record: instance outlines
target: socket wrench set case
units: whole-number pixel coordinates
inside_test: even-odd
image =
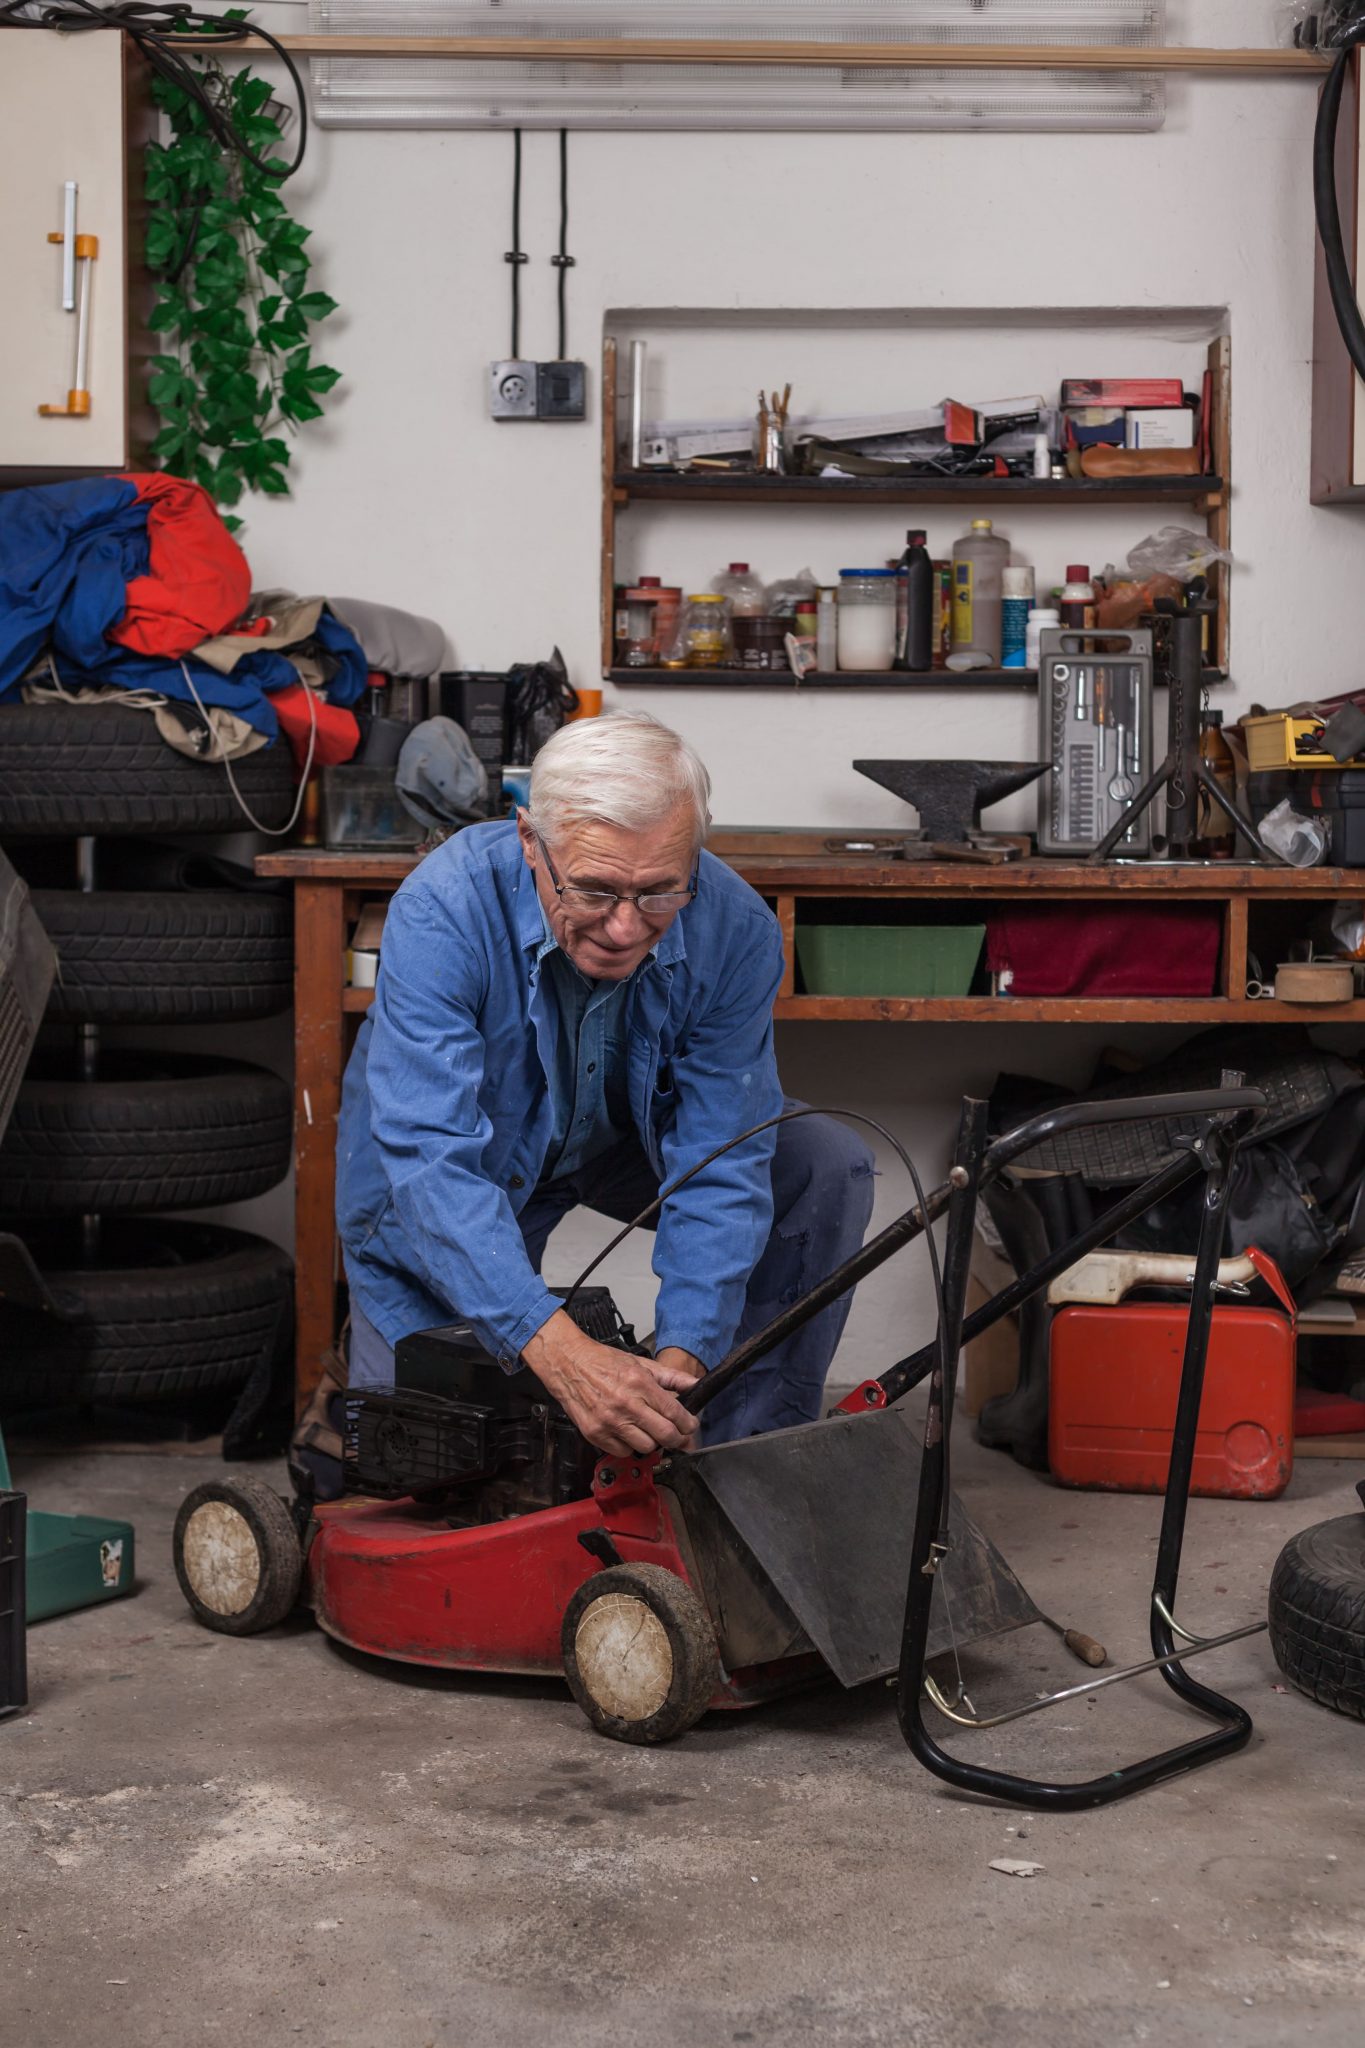
[[[1038,847],[1041,854],[1087,854],[1095,849],[1152,774],[1152,705],[1153,637],[1150,630],[1063,630],[1044,631],[1040,638],[1039,755],[1051,763],[1051,773],[1039,783]],[[1150,811],[1144,811],[1116,847],[1116,855],[1145,856],[1151,851]]]

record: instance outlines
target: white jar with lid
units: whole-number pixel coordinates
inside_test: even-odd
[[[841,570],[837,612],[838,667],[841,672],[889,672],[894,665],[896,630],[896,570],[884,569],[849,569]]]
[[[1029,615],[1026,632],[1026,644],[1025,667],[1035,671],[1041,667],[1041,636],[1044,632],[1059,630],[1061,625],[1060,613],[1054,608],[1035,608]]]

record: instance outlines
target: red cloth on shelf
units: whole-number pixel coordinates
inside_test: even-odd
[[[987,918],[987,961],[992,973],[1011,972],[1010,994],[1020,997],[1211,997],[1215,993],[1222,924],[1221,905],[1139,903],[1130,900],[1112,905],[1071,906],[1067,903],[1012,904],[995,909]]]

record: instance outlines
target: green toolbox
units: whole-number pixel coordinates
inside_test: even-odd
[[[26,1516],[26,1609],[29,1623],[127,1594],[133,1590],[135,1561],[134,1532],[131,1523],[84,1515],[66,1515],[29,1509]],[[12,1485],[3,1437],[0,1433],[0,1500]]]

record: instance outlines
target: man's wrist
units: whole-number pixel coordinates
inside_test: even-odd
[[[655,1349],[655,1363],[666,1368],[683,1372],[695,1379],[704,1376],[707,1369],[702,1361],[693,1353],[680,1346],[670,1345]]]

